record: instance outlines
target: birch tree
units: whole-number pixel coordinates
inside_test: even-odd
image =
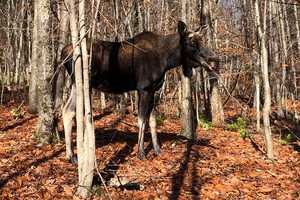
[[[263,110],[263,121],[265,138],[267,153],[267,157],[270,159],[274,159],[273,152],[272,135],[271,131],[270,122],[271,100],[271,95],[269,79],[268,70],[268,52],[266,44],[267,40],[266,39],[266,20],[267,6],[267,2],[258,2],[258,0],[255,0],[255,16],[257,29],[258,39],[260,67],[261,67],[263,84],[264,99]],[[263,4],[263,8],[261,8],[262,3]],[[262,15],[261,11],[263,11]]]
[[[85,125],[83,141],[84,148],[81,152],[82,154],[77,156],[83,161],[81,174],[79,174],[79,180],[81,180],[78,184],[84,187],[78,187],[78,194],[83,197],[87,197],[91,189],[93,180],[95,165],[95,137],[92,111],[91,100],[90,88],[89,83],[89,64],[87,48],[86,33],[86,26],[85,21],[86,23],[85,8],[85,0],[81,0],[79,4],[79,19],[80,31],[81,45],[82,59],[83,77],[84,107]]]
[[[85,14],[85,1],[81,0],[79,3],[79,22],[80,32],[78,26],[78,20],[76,4],[73,0],[68,0],[67,2],[70,12],[70,23],[71,35],[73,47],[73,56],[75,72],[76,98],[77,144],[78,166],[78,181],[79,186],[77,190],[77,195],[84,198],[88,197],[90,193],[93,179],[93,174],[95,166],[95,140],[93,122],[92,115],[90,94],[89,85],[89,73],[87,49],[86,41]]]
[[[62,1],[61,3],[59,3],[60,18],[59,29],[59,37],[58,52],[60,53],[63,48],[66,44],[67,42],[67,38],[68,32],[69,18],[66,6],[65,5]],[[57,67],[55,70],[56,79],[55,98],[55,110],[58,110],[62,104],[63,98],[63,88],[65,80],[64,79],[64,68],[60,66],[55,66]],[[60,54],[58,54],[58,59],[60,62]]]

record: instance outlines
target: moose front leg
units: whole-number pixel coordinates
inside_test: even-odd
[[[155,152],[158,156],[160,153],[160,148],[158,142],[156,128],[157,125],[156,120],[156,113],[155,109],[152,109],[152,111],[150,115],[149,123],[150,129],[152,140],[153,147],[155,151]]]
[[[76,88],[74,84],[73,84],[69,98],[63,109],[62,116],[63,116],[63,120],[65,136],[66,154],[66,158],[72,162],[72,163],[76,163],[77,161],[75,157],[74,156],[72,145],[72,130],[73,120],[75,116],[76,106]]]
[[[149,119],[150,114],[153,107],[153,104],[154,94],[149,92],[143,91],[141,92],[139,92],[139,96],[138,113],[138,124],[139,128],[138,141],[138,156],[140,159],[144,159],[145,158],[144,143],[144,136],[146,124]]]

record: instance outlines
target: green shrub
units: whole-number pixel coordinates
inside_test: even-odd
[[[211,127],[212,129],[212,122],[208,120],[208,119],[203,116],[200,116],[199,123],[200,126],[206,130],[210,129]]]
[[[294,133],[290,133],[292,132],[288,133],[287,135],[281,137],[280,142],[281,144],[286,145],[290,143],[295,140],[295,138]]]
[[[25,114],[25,112],[18,108],[15,108],[10,111],[10,112],[13,118],[16,119],[23,118]]]
[[[162,126],[163,125],[165,120],[166,120],[166,116],[164,114],[160,113],[160,114],[156,116],[156,120],[157,126]]]
[[[235,122],[232,123],[227,126],[227,130],[228,129],[232,131],[236,131],[240,133],[240,137],[244,139],[248,137],[249,137],[249,135],[246,129],[247,128],[247,124],[246,120],[242,119],[244,118],[238,117]]]

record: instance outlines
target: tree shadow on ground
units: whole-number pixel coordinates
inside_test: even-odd
[[[0,189],[6,185],[11,179],[15,179],[16,177],[21,176],[25,174],[30,170],[32,166],[39,166],[39,165],[48,161],[60,155],[64,150],[64,148],[59,148],[59,149],[52,152],[51,155],[46,156],[42,156],[44,157],[38,159],[28,158],[24,160],[19,161],[14,163],[14,166],[9,167],[13,169],[18,169],[16,172],[10,173],[6,176],[8,177],[2,178],[0,176]],[[31,160],[32,159],[34,160]]]
[[[101,174],[107,184],[110,180],[110,179],[114,177],[121,164],[124,163],[128,155],[132,153],[134,146],[136,142],[136,134],[131,132],[125,132],[113,129],[105,129],[107,130],[100,129],[96,129],[95,134],[96,132],[96,147],[99,148],[112,143],[125,143],[125,146],[123,147],[115,153],[106,165],[102,171]],[[97,176],[94,179],[94,184],[100,184],[101,182],[100,178],[101,177]]]
[[[29,116],[31,117],[27,117],[23,119],[18,120],[14,123],[6,126],[7,127],[0,128],[0,131],[7,131],[11,129],[16,128],[18,126],[20,126],[32,119],[36,117],[34,116]]]
[[[107,109],[109,108],[105,109],[100,113],[101,114],[96,115],[93,117],[94,121],[99,120],[100,120],[104,117],[113,113],[113,109]]]
[[[101,173],[106,183],[107,183],[114,177],[120,166],[120,165],[126,161],[128,156],[132,154],[135,145],[137,145],[138,139],[138,133],[136,132],[126,131],[114,129],[108,129],[98,128],[95,130],[96,138],[96,148],[100,148],[113,143],[121,143],[126,144],[122,148],[115,153],[109,161],[104,168]],[[166,142],[170,141],[174,141],[185,142],[187,141],[185,137],[171,133],[158,133],[158,135],[161,146]],[[151,139],[151,135],[147,132],[145,135],[145,143],[147,142],[149,143],[145,151],[147,156],[152,149],[153,152],[152,144],[150,144]],[[101,184],[101,180],[99,176],[94,177],[94,184]],[[113,124],[119,123],[122,119],[117,119]],[[150,157],[146,157],[147,160]]]
[[[295,137],[289,143],[289,144],[295,151],[300,152],[300,146],[294,142],[297,140],[299,140],[300,142],[300,127],[299,120],[294,117],[294,114],[286,110],[285,109],[283,117],[282,115],[281,117],[278,113],[274,112],[271,115],[271,120],[272,124],[274,124],[278,131],[274,133],[280,134],[280,137],[284,136],[283,137],[283,138],[290,134],[291,134]]]
[[[300,146],[299,145],[295,143],[291,143],[290,145],[292,146],[295,151],[300,152]]]
[[[209,140],[205,139],[202,140],[190,141],[189,140],[186,144],[186,149],[184,153],[183,158],[178,171],[173,175],[172,180],[172,184],[171,193],[168,198],[170,200],[175,200],[179,199],[180,195],[181,188],[182,188],[184,184],[184,180],[189,173],[189,163],[191,162],[191,173],[190,191],[192,196],[191,199],[196,200],[200,199],[200,190],[202,185],[210,179],[206,177],[202,178],[197,175],[197,164],[200,159],[207,159],[206,156],[196,151],[194,151],[192,147],[195,145],[206,146],[211,148],[216,149],[215,147],[209,144]]]
[[[266,153],[256,142],[252,137],[249,137],[249,139],[253,148],[262,155],[265,155]]]
[[[117,125],[121,123],[125,115],[120,115],[113,123],[108,125],[107,128],[95,128],[96,144],[96,148],[100,148],[110,144],[118,143],[125,144],[122,148],[115,153],[105,166],[101,173],[101,174],[104,179],[105,183],[109,183],[110,180],[115,177],[116,173],[120,167],[122,163],[126,162],[128,156],[133,154],[132,153],[135,145],[137,145],[138,139],[138,131],[129,131],[116,129]],[[173,141],[177,143],[186,143],[186,150],[183,157],[183,161],[178,172],[173,176],[172,183],[172,193],[168,199],[178,199],[180,194],[180,190],[183,184],[185,174],[186,174],[191,157],[192,157],[192,163],[193,167],[192,172],[191,191],[194,200],[199,199],[199,188],[202,182],[205,182],[205,180],[201,180],[197,175],[197,170],[196,165],[199,159],[206,157],[201,155],[197,152],[192,150],[192,145],[201,146],[206,146],[214,149],[218,149],[217,148],[209,144],[209,140],[201,139],[203,140],[196,140],[192,142],[189,141],[184,137],[175,133],[160,132],[158,135],[160,146],[167,142]],[[145,143],[148,143],[145,150],[146,155],[148,155],[150,151],[153,151],[151,137],[148,129],[145,133]],[[101,180],[98,175],[94,177],[94,184],[101,184]]]

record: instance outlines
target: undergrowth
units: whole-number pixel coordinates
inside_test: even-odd
[[[229,129],[231,131],[235,131],[239,132],[241,138],[245,139],[245,138],[249,137],[249,134],[246,129],[247,127],[247,121],[241,117],[239,117],[232,123],[227,125],[227,129]]]

